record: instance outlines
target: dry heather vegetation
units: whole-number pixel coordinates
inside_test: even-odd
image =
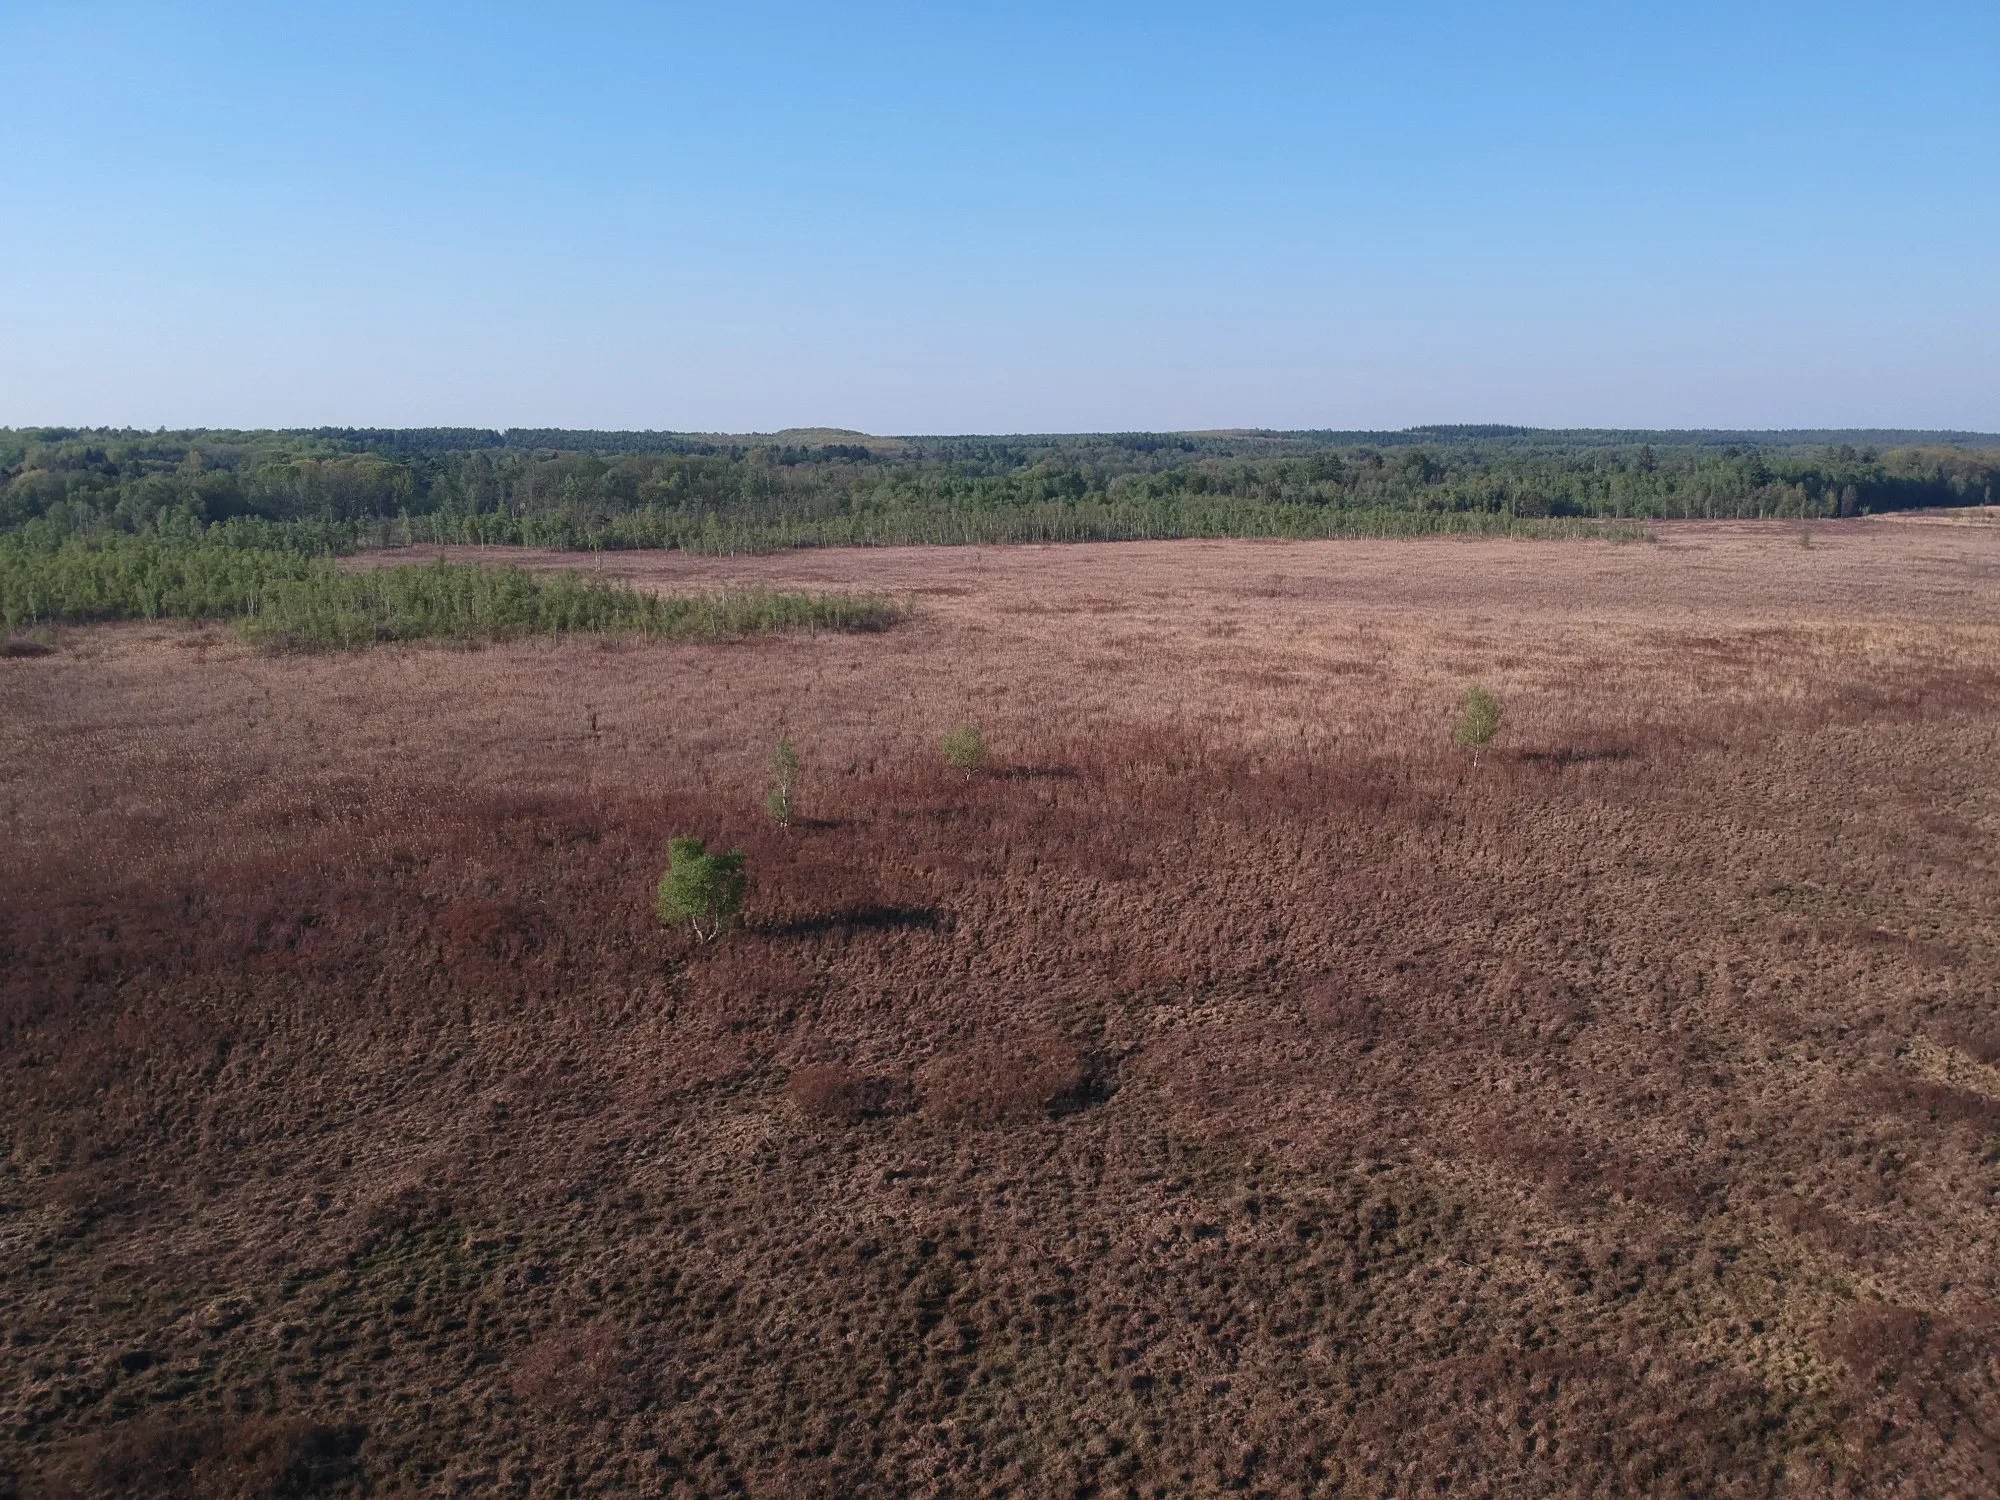
[[[273,659],[211,626],[98,625],[0,665],[4,834],[0,1488],[31,1494],[1307,1495],[1970,1495],[2000,1488],[2000,1024],[1994,840],[2000,829],[2000,527],[1881,521],[1665,527],[1658,542],[1193,543],[614,560],[642,585],[750,584],[914,595],[916,614],[887,633],[628,646],[579,639]],[[753,879],[744,928],[703,946],[650,912],[668,836],[746,848]],[[1499,694],[1507,727],[1477,764],[1448,745],[1453,711],[1475,678]],[[760,810],[781,733],[805,761],[789,829]],[[936,740],[960,722],[983,728],[993,757],[978,775],[946,770]]]

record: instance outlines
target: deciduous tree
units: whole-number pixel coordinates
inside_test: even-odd
[[[746,856],[740,848],[724,853],[709,854],[702,839],[683,836],[669,839],[669,865],[656,890],[655,908],[664,925],[688,921],[698,941],[711,941],[727,928],[736,925],[747,888]]]

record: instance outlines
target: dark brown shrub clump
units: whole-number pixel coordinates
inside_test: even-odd
[[[925,1111],[941,1121],[1014,1122],[1051,1114],[1082,1099],[1089,1073],[1077,1051],[1059,1038],[1042,1037],[991,1042],[935,1058],[919,1072]]]
[[[890,1112],[896,1093],[889,1080],[871,1077],[838,1062],[809,1064],[794,1071],[786,1083],[787,1098],[808,1118],[849,1125],[869,1116]]]
[[[163,1500],[273,1500],[319,1493],[347,1476],[360,1434],[297,1418],[254,1415],[245,1417],[184,1420],[149,1415],[77,1443],[47,1468],[39,1492],[50,1500],[84,1500],[88,1497],[147,1496]]]

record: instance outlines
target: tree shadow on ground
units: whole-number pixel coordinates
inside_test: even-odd
[[[1522,763],[1557,767],[1584,764],[1627,761],[1637,758],[1640,752],[1630,746],[1607,746],[1603,747],[1562,747],[1550,749],[1522,749],[1506,752],[1513,759]]]
[[[756,929],[764,935],[776,937],[798,937],[845,931],[936,930],[946,923],[946,915],[941,908],[869,903],[833,912],[796,917],[761,925]]]
[[[1015,766],[997,770],[992,773],[995,779],[1015,781],[1066,780],[1078,779],[1082,773],[1075,766],[1057,764],[1044,766]]]

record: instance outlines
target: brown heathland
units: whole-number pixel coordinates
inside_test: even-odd
[[[605,571],[670,588],[748,582],[911,594],[918,614],[888,634],[643,647],[577,641],[269,659],[213,628],[125,626],[67,632],[53,654],[0,662],[4,1185],[0,1216],[0,1492],[815,1495],[1972,1494],[2000,1487],[2000,1020],[1994,841],[2000,830],[2000,526],[1871,523],[1663,527],[1659,543],[1235,543],[603,559]],[[749,851],[747,926],[710,946],[658,927],[648,896],[674,832]],[[1473,679],[1500,696],[1507,725],[1477,764],[1448,746],[1453,709]],[[758,809],[779,734],[803,756],[797,827],[775,828]],[[983,728],[994,759],[976,776],[946,770],[936,737],[961,721]]]

